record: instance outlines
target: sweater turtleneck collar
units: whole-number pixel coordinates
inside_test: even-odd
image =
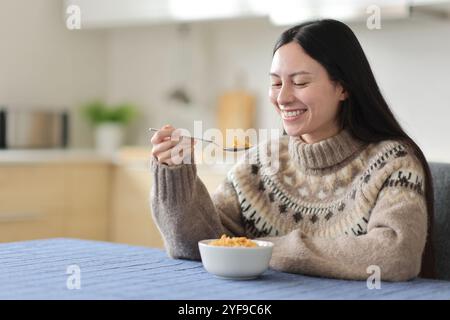
[[[300,137],[289,137],[289,141],[288,148],[290,157],[302,168],[309,169],[322,169],[334,166],[339,164],[351,156],[360,149],[365,143],[354,138],[348,130],[342,130],[336,135],[316,143],[308,144]]]

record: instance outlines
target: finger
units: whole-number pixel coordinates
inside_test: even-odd
[[[159,130],[152,136],[151,141],[152,144],[157,144],[166,140],[171,137],[172,134],[175,129],[176,128],[171,127],[173,128],[161,129]]]
[[[194,161],[193,157],[194,151],[194,147],[190,140],[188,140],[184,145],[183,143],[180,147],[182,148],[182,153],[179,153],[180,158],[181,156],[180,162],[181,164],[181,162],[185,164],[192,164]],[[177,161],[177,158],[175,158],[175,161]]]
[[[173,126],[168,125],[166,128],[162,129],[159,130],[161,131],[160,136],[162,137],[162,141],[172,140],[179,141],[185,138],[185,136],[182,136],[183,130],[179,128],[178,129],[173,127]]]
[[[186,135],[186,130],[185,130],[178,128],[172,132],[172,134],[171,138],[174,140],[185,140],[187,138]]]
[[[192,164],[193,162],[192,153],[190,148],[183,148],[185,149],[181,149],[180,152],[177,153],[173,155],[169,161],[174,165],[185,164]]]
[[[187,161],[187,157],[184,153],[183,155],[176,155],[172,157],[171,161],[172,165],[189,164],[191,163]]]
[[[182,159],[191,155],[192,151],[192,149],[190,143],[180,143],[170,149],[162,152],[157,155],[158,161],[161,162],[169,162],[173,163],[180,157]],[[180,160],[179,163],[181,162]]]
[[[184,139],[180,141],[178,145],[180,147],[178,148],[189,150],[194,150],[194,144],[191,139]]]
[[[180,142],[178,141],[176,141],[168,139],[167,140],[160,143],[154,145],[152,149],[152,155],[156,155],[155,156],[162,152],[163,152],[172,148]]]
[[[157,155],[157,157],[160,161],[164,161],[170,159],[175,156],[179,154],[184,147],[185,149],[185,143],[180,143],[169,149],[161,152]]]
[[[173,147],[177,144],[179,143],[188,144],[192,143],[191,140],[186,137],[180,137],[178,136],[180,132],[178,128],[176,130],[172,132],[172,135],[164,138],[163,142],[154,145],[152,152],[153,155],[156,155]]]

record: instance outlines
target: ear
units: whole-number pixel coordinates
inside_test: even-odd
[[[339,100],[341,101],[345,101],[348,97],[348,92],[339,82],[337,86],[337,87],[339,95]]]

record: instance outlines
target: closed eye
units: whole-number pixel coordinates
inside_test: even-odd
[[[280,87],[281,85],[281,83],[272,83],[271,86],[274,87]]]
[[[303,83],[294,83],[295,86],[304,86],[308,84],[307,82]]]

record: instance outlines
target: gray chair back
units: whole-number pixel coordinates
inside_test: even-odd
[[[435,202],[433,241],[437,278],[442,279],[450,280],[450,164],[446,163],[440,163],[430,162],[429,164],[433,179]]]

